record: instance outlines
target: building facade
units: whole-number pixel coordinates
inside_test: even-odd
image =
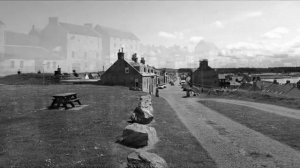
[[[61,68],[62,72],[72,73],[74,70],[79,73],[103,71],[112,65],[112,64],[116,59],[117,49],[122,47],[128,51],[125,55],[127,58],[133,54],[139,52],[139,39],[133,34],[129,32],[125,32],[118,30],[97,25],[96,27],[91,24],[77,25],[69,23],[60,22],[57,17],[50,17],[47,25],[41,29],[36,29],[34,25],[28,34],[6,31],[4,23],[0,21],[0,76],[15,74],[19,70],[25,73],[30,72],[35,73],[39,71],[44,72],[51,73],[59,67]]]
[[[104,69],[106,70],[109,67],[117,60],[117,54],[119,49],[122,48],[126,51],[125,56],[124,54],[125,59],[131,59],[131,56],[135,53],[139,54],[140,52],[140,40],[132,33],[110,28],[103,26],[97,25],[96,24],[95,29],[98,33],[102,35],[103,43],[103,58],[105,61]]]
[[[96,72],[101,70],[101,66],[103,66],[104,62],[102,58],[102,40],[101,35],[96,32],[93,28],[91,24],[79,25],[61,22],[58,21],[58,18],[54,17],[50,17],[48,25],[40,31],[40,44],[52,52],[62,57],[66,61],[62,66],[61,64],[62,71],[71,72],[74,70],[77,72]]]

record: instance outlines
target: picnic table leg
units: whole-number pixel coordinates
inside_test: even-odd
[[[73,106],[71,107],[75,107],[75,106],[73,102],[68,102]]]
[[[63,105],[65,108],[66,111],[68,109],[67,104],[68,103],[63,103]]]
[[[54,106],[56,103],[56,99],[53,99],[53,103],[52,101],[50,108],[54,108]]]
[[[77,100],[78,104],[81,105],[81,104],[80,100]]]

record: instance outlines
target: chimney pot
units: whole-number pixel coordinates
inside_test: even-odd
[[[123,47],[120,53],[120,51],[119,49],[118,55],[118,59],[124,59],[124,56]]]

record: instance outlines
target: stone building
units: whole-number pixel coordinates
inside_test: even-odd
[[[149,93],[154,93],[158,82],[157,74],[156,76],[155,71],[152,67],[145,65],[145,60],[141,58],[141,63],[140,63],[136,60],[131,62],[127,61],[124,57],[125,55],[122,48],[122,51],[117,52],[118,58],[113,65],[108,68],[101,77],[101,80],[102,84],[107,85],[120,85],[130,87],[134,87],[139,88],[143,91]]]
[[[123,49],[126,50],[125,56],[124,54],[125,59],[130,59],[133,54],[135,53],[139,54],[140,52],[140,41],[137,36],[130,32],[127,32],[103,26],[97,25],[96,24],[95,29],[98,33],[102,35],[103,47],[103,57],[105,61],[104,69],[106,69],[114,63],[117,59],[117,55],[118,51],[121,48],[125,48]]]
[[[218,87],[219,86],[218,79],[218,75],[216,71],[210,67],[208,65],[208,60],[206,59],[204,59],[200,61],[200,63],[199,68],[195,70],[192,74],[192,79],[191,77],[192,84],[197,86],[210,88],[214,87]]]

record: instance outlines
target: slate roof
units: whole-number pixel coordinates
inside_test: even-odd
[[[127,61],[130,65],[134,67],[135,66],[145,67],[145,65],[138,62],[129,62]]]
[[[123,38],[127,39],[138,40],[139,42],[139,38],[135,35],[133,33],[120,30],[108,27],[97,25],[95,28],[96,31],[102,34],[103,33],[110,35],[108,36]]]
[[[5,39],[5,44],[10,45],[17,45],[34,46],[38,46],[38,43],[39,41],[37,37],[28,35],[23,33],[18,33],[9,31],[5,31],[4,33]]]
[[[67,32],[75,34],[79,34],[83,35],[92,36],[98,37],[102,35],[99,34],[94,30],[86,26],[81,25],[77,25],[68,23],[61,22],[59,23]]]

